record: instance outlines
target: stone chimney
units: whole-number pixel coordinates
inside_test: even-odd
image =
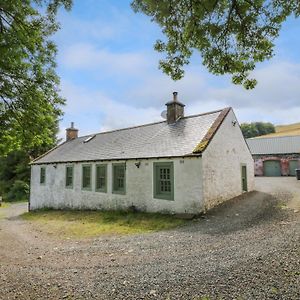
[[[168,124],[172,124],[177,122],[180,118],[184,117],[184,107],[185,105],[178,101],[177,97],[178,93],[177,92],[173,92],[173,100],[166,103],[167,109],[167,120]]]
[[[71,124],[70,128],[67,128],[66,131],[66,141],[68,141],[78,138],[78,129],[75,129],[74,126],[74,122],[71,122]]]

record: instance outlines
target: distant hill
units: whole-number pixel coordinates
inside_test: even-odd
[[[293,123],[295,124],[285,125],[279,125],[275,126],[275,133],[273,133],[261,136],[255,137],[258,138],[272,137],[285,136],[289,136],[300,135],[300,123]]]

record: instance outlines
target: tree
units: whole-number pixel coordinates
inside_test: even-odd
[[[2,0],[0,4],[0,194],[6,200],[26,200],[29,195],[29,180],[30,172],[29,161],[52,147],[57,143],[58,121],[62,114],[61,107],[65,102],[59,95],[59,79],[55,72],[56,47],[50,39],[51,35],[57,31],[59,27],[55,19],[57,11],[61,5],[70,10],[72,0]]]
[[[71,6],[71,0],[2,0],[0,4],[0,141],[0,155],[5,155],[13,150],[23,149],[31,154],[37,155],[44,150],[56,144],[56,136],[58,119],[62,114],[61,107],[64,103],[64,99],[59,96],[59,79],[55,72],[56,45],[49,39],[59,28],[55,18],[58,9],[62,6],[69,10]]]
[[[29,189],[30,169],[29,165],[30,159],[27,153],[23,151],[13,151],[4,157],[0,157],[0,194],[5,201],[12,201],[27,200],[29,196]]]
[[[300,13],[300,2],[295,0],[170,0],[133,0],[132,5],[135,12],[142,12],[147,15],[162,28],[166,41],[157,40],[155,47],[157,51],[166,53],[166,58],[160,61],[160,68],[175,80],[181,79],[184,75],[183,66],[189,63],[190,58],[194,50],[198,50],[203,58],[203,63],[211,73],[218,75],[223,74],[231,74],[233,83],[238,84],[243,84],[246,89],[254,88],[257,80],[249,78],[249,74],[255,67],[257,63],[269,59],[273,56],[274,40],[279,34],[282,23],[291,15],[298,17]]]
[[[243,134],[245,138],[250,138],[258,136],[264,135],[275,132],[275,128],[273,124],[272,123],[258,122],[254,122],[250,123],[242,123],[241,125],[241,129]]]

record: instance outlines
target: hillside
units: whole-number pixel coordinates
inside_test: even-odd
[[[300,123],[293,123],[295,124],[283,125],[279,125],[275,126],[275,133],[267,134],[268,135],[259,136],[256,138],[274,137],[283,136],[287,136],[300,135]]]

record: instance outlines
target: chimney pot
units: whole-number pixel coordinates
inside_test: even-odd
[[[178,99],[177,98],[178,92],[173,92],[173,101],[176,102],[177,102]]]
[[[74,122],[71,122],[71,124],[70,128],[67,128],[66,131],[66,141],[72,140],[78,138],[78,129],[74,128]]]
[[[178,94],[177,92],[173,92],[173,101],[170,101],[166,103],[167,109],[167,120],[168,124],[172,124],[177,122],[180,118],[184,117],[184,107],[185,105],[178,101],[178,97],[177,99]]]

